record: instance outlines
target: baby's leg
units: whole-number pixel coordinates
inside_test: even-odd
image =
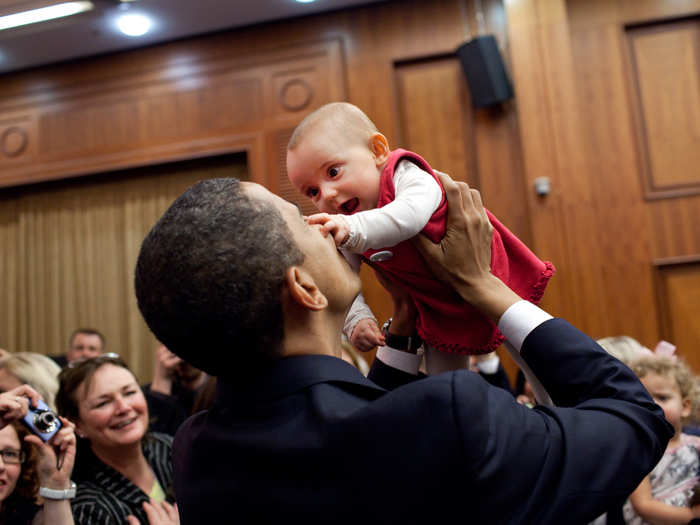
[[[424,356],[426,371],[427,375],[435,375],[444,372],[467,368],[468,362],[468,356],[451,353],[447,353],[439,351],[424,343],[425,352]]]

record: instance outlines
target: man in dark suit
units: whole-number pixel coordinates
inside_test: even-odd
[[[417,369],[415,355],[395,349],[380,349],[371,377],[396,389],[386,390],[340,359],[340,334],[346,312],[360,288],[360,280],[336,250],[333,240],[307,224],[296,207],[255,184],[229,179],[201,181],[177,199],[143,242],[134,280],[140,309],[156,337],[184,359],[220,379],[215,407],[184,422],[174,444],[175,487],[182,523],[441,523],[456,519],[464,523],[577,524],[591,520],[632,491],[661,456],[673,431],[634,375],[581,332],[518,297],[489,272],[491,230],[477,191],[443,178],[448,198],[448,233],[439,246],[421,238],[418,245],[438,277],[450,283],[462,297],[491,318],[539,377],[557,406],[529,409],[516,403],[511,394],[491,386],[470,370],[455,371],[410,382]],[[413,332],[411,308],[398,298],[390,331],[406,338]]]

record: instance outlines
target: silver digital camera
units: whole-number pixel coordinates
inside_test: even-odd
[[[47,441],[61,428],[62,424],[57,414],[50,409],[41,399],[35,408],[31,406],[31,402],[27,413],[23,420],[24,424],[33,432],[36,434],[45,442]]]

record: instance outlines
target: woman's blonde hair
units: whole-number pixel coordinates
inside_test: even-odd
[[[623,335],[619,336],[612,336],[599,339],[596,342],[603,347],[609,354],[628,365],[634,361],[644,356],[653,355],[650,349],[644,346],[635,339],[629,336]]]
[[[21,383],[25,383],[29,385],[37,391],[48,406],[55,410],[55,397],[58,390],[58,375],[62,369],[50,358],[41,354],[29,352],[19,352],[17,353],[10,353],[0,359],[0,369],[4,369],[18,379]]]

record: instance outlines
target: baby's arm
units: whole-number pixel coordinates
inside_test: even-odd
[[[360,293],[354,300],[346,317],[343,331],[353,345],[360,351],[368,351],[375,347],[384,344],[384,337],[378,327],[376,319]]]
[[[691,520],[700,516],[700,504],[693,507],[677,507],[666,504],[652,497],[650,479],[647,475],[639,486],[630,496],[630,501],[636,512],[645,521],[657,525],[685,525]]]
[[[390,247],[413,237],[423,229],[439,206],[442,199],[442,189],[432,176],[410,161],[405,160],[400,162],[394,175],[395,200],[380,208],[362,211],[351,215],[316,214],[309,217],[309,224],[322,224],[324,232],[332,234],[337,245],[356,253],[361,253],[371,248],[376,249]]]

